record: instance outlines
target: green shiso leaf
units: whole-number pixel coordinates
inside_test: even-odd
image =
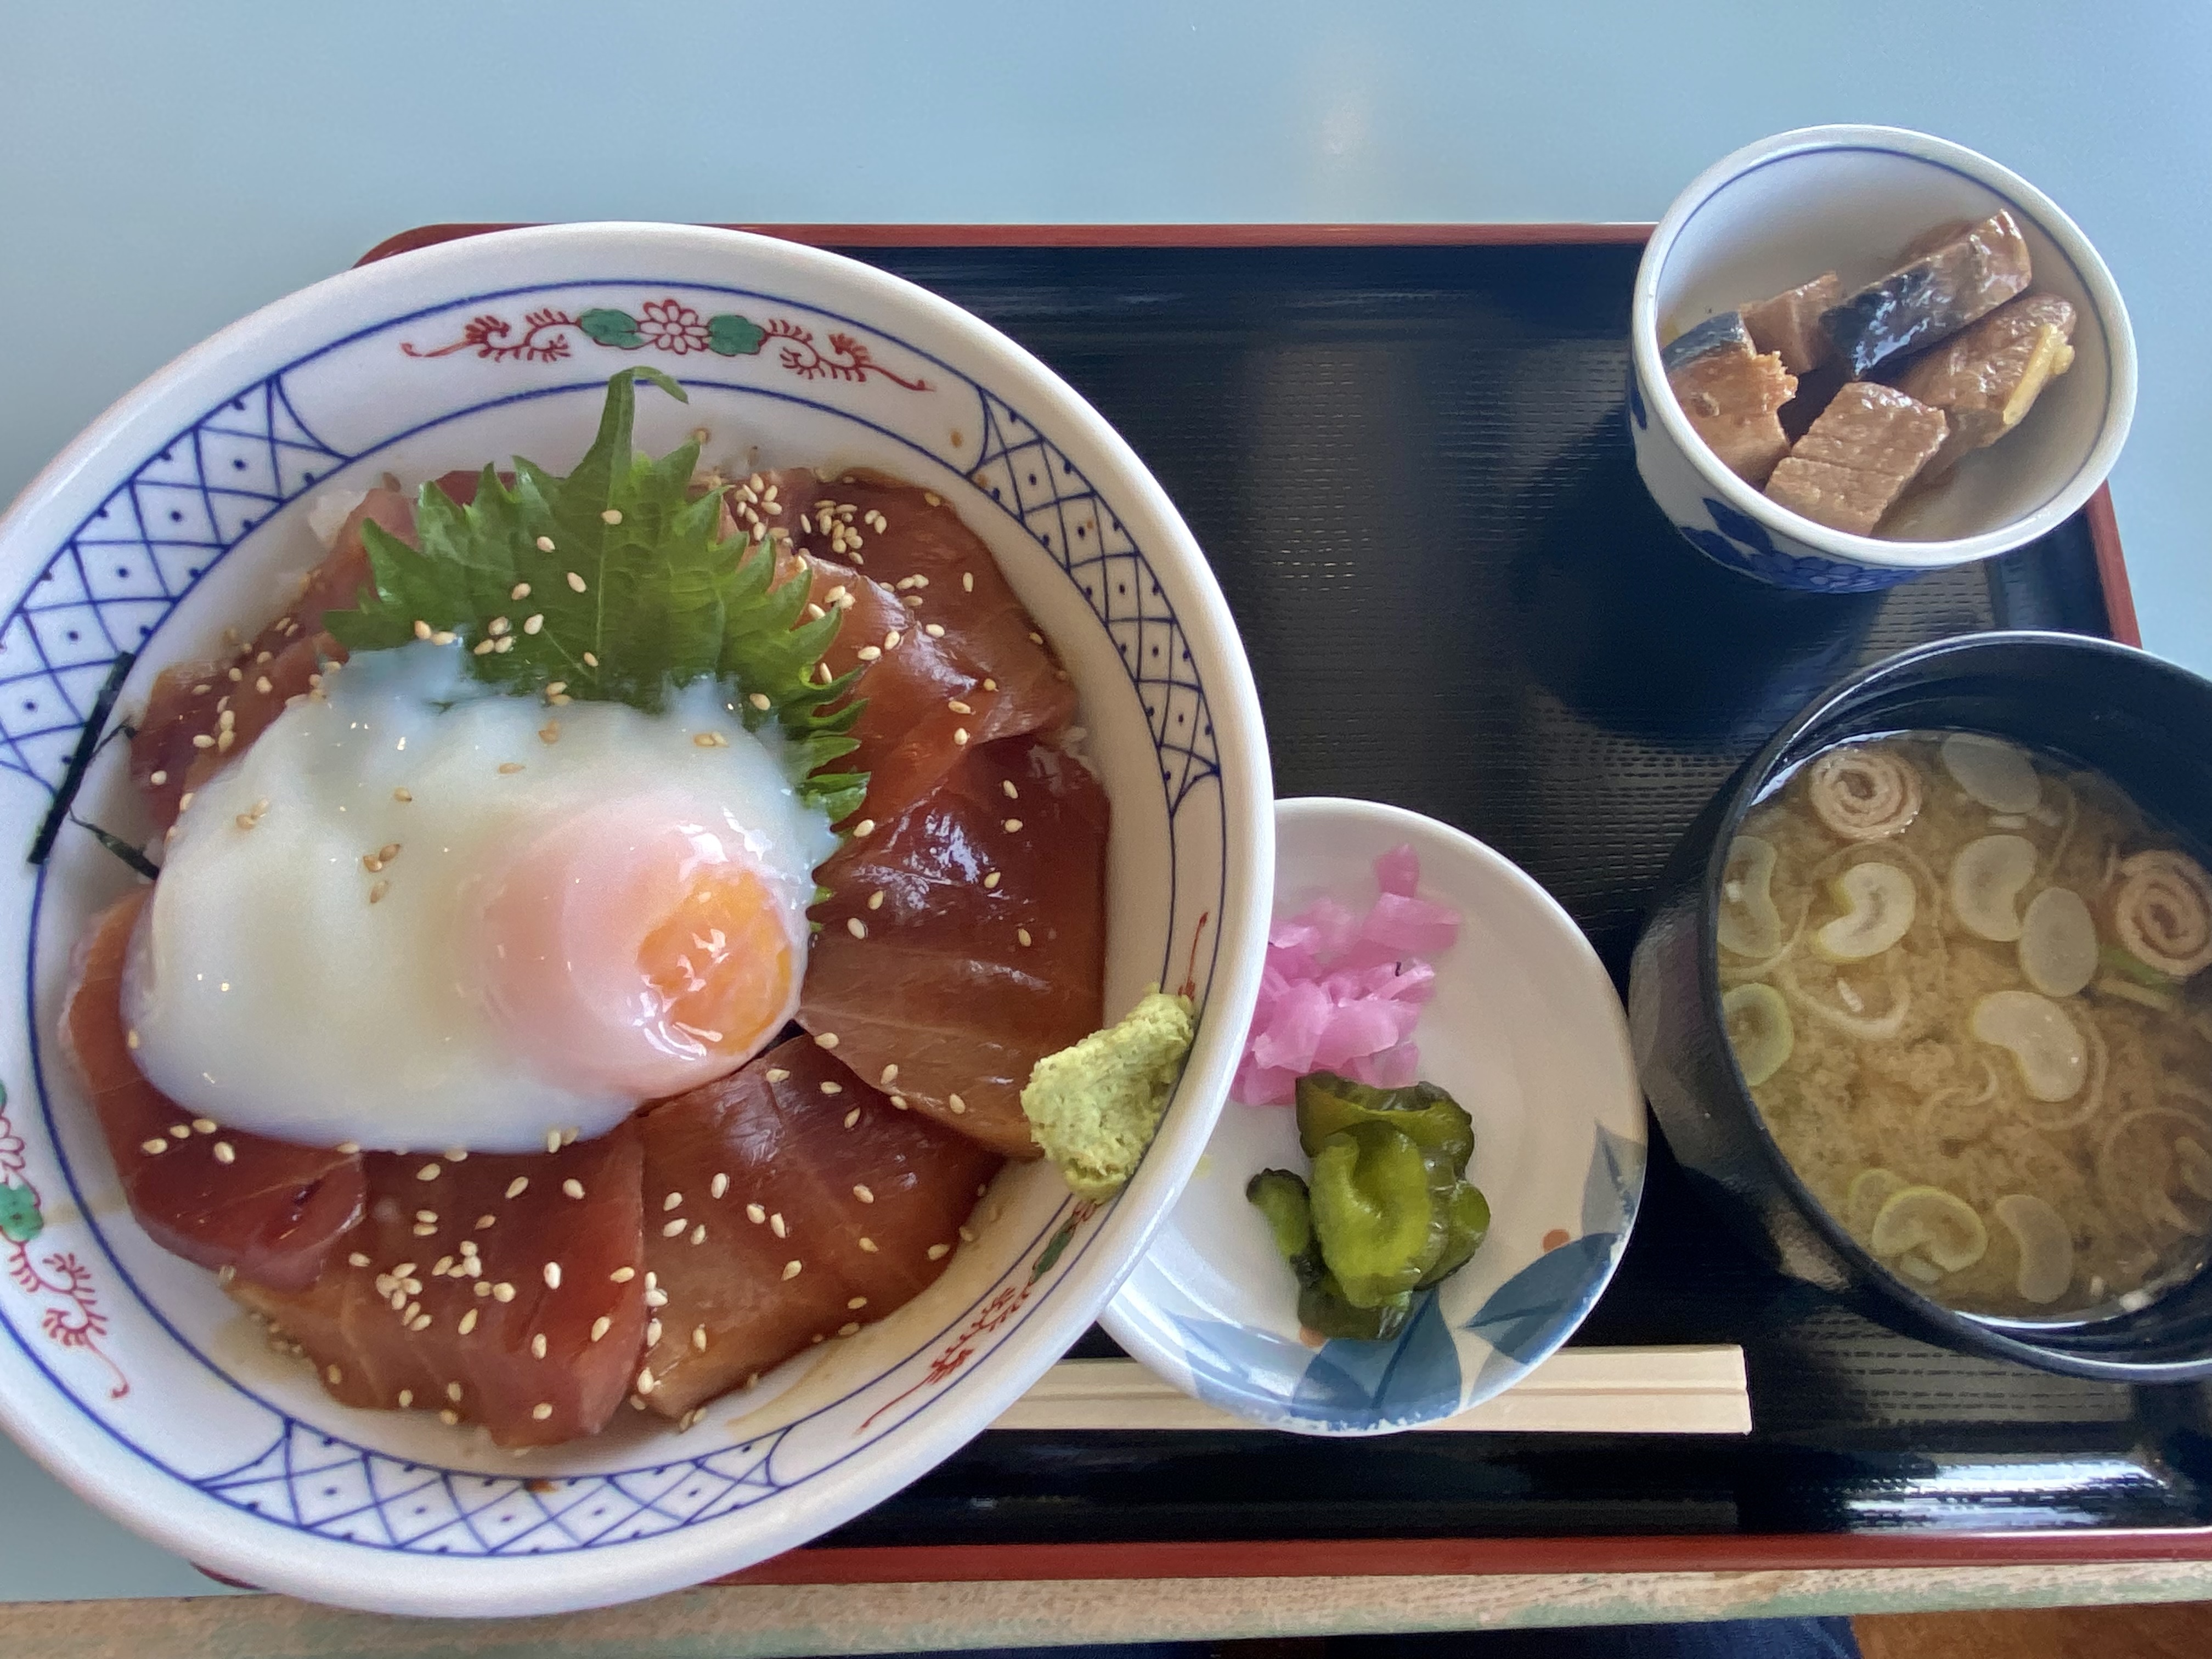
[[[841,622],[838,611],[804,621],[809,584],[799,578],[775,583],[774,550],[765,541],[720,538],[720,489],[690,495],[698,446],[689,441],[658,460],[634,451],[635,382],[645,379],[682,402],[687,394],[663,372],[640,366],[612,375],[595,441],[565,478],[517,457],[512,489],[487,465],[471,505],[461,506],[433,483],[421,488],[416,514],[419,547],[411,548],[372,523],[363,526],[374,580],[354,610],[328,612],[325,626],[353,653],[398,647],[429,633],[452,633],[473,677],[511,695],[537,695],[557,681],[572,700],[617,702],[658,713],[672,691],[705,678],[718,682],[750,731],[773,724],[784,733],[786,763],[803,798],[836,821],[857,808],[866,789],[866,774],[823,769],[857,746],[848,733],[861,705],[848,696],[858,672],[822,684],[816,671]]]

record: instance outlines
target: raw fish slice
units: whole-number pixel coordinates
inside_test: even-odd
[[[994,1153],[912,1111],[902,1111],[809,1037],[793,1038],[732,1075],[652,1109],[641,1118],[647,1201],[646,1261],[666,1303],[654,1313],[660,1328],[642,1363],[653,1379],[646,1401],[654,1410],[674,1419],[810,1346],[889,1316],[936,1279],[958,1243],[958,1230],[1000,1160]]]
[[[852,841],[817,874],[831,896],[811,913],[823,927],[814,945],[798,1018],[812,1033],[836,1035],[839,1057],[869,1080],[1008,1157],[1038,1157],[1018,1098],[1036,1061],[1097,1030],[1103,1017],[1103,860],[1109,810],[1103,788],[1085,768],[1050,746],[1024,737],[970,750],[934,793],[898,818]]]
[[[459,1162],[417,1155],[368,1154],[368,1213],[342,1241],[323,1276],[307,1290],[289,1294],[239,1274],[229,1291],[302,1347],[331,1397],[353,1407],[447,1411],[458,1420],[483,1425],[501,1446],[550,1444],[599,1431],[620,1404],[635,1376],[647,1316],[641,1231],[640,1136],[633,1119],[610,1133],[549,1154],[470,1156]]]
[[[846,764],[871,774],[870,791],[859,816],[885,823],[926,794],[960,757],[962,730],[970,745],[1031,732],[1057,733],[1075,714],[1075,691],[983,544],[950,507],[918,488],[857,472],[826,483],[802,469],[769,475],[787,510],[772,522],[784,524],[803,510],[793,544],[816,565],[814,600],[827,605],[841,588],[851,603],[828,661],[833,673],[866,665],[860,691],[867,704],[853,733],[862,747]]]
[[[346,520],[327,557],[307,574],[298,599],[227,659],[173,665],[158,674],[131,745],[131,775],[143,793],[157,829],[167,830],[176,817],[179,800],[246,747],[282,712],[289,698],[307,692],[325,659],[343,661],[345,650],[321,629],[324,612],[352,605],[369,574],[361,526],[371,520],[397,536],[412,538],[412,510],[398,490],[372,489]],[[222,743],[223,714],[233,716],[230,742]]]
[[[95,917],[77,948],[60,1021],[60,1035],[92,1102],[135,1218],[154,1241],[175,1255],[214,1270],[233,1268],[286,1289],[313,1281],[336,1242],[363,1213],[365,1183],[361,1155],[292,1145],[244,1132],[194,1127],[195,1120],[144,1079],[132,1058],[120,1011],[121,981],[132,928],[151,889],[140,889]]]

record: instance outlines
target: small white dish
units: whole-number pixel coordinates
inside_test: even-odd
[[[1375,858],[1407,842],[1421,858],[1420,897],[1458,909],[1463,921],[1456,944],[1434,961],[1437,990],[1417,1029],[1421,1077],[1449,1091],[1473,1116],[1476,1144],[1468,1173],[1492,1204],[1492,1231],[1468,1266],[1418,1299],[1414,1317],[1389,1341],[1302,1341],[1293,1279],[1244,1190],[1261,1168],[1307,1169],[1291,1106],[1225,1105],[1193,1178],[1101,1322],[1122,1348],[1183,1391],[1262,1426],[1310,1434],[1364,1435],[1407,1429],[1450,1416],[1502,1392],[1566,1340],[1604,1289],[1626,1245],[1640,1194],[1647,1147],[1646,1116],[1620,998],[1593,948],[1559,903],[1510,861],[1462,832],[1401,808],[1346,799],[1307,798],[1277,802],[1275,915],[1286,918],[1325,893],[1357,908],[1373,899]]]
[[[2082,232],[2047,196],[2010,170],[1966,147],[1917,132],[1878,126],[1840,125],[1797,130],[1759,141],[1717,161],[1677,197],[1646,246],[1633,290],[1629,426],[1639,472],[1655,500],[1688,541],[1717,562],[1783,586],[1840,592],[1886,587],[1919,573],[1990,557],[2038,538],[2080,509],[2106,477],[2127,436],[2136,399],[2136,356],[2128,314],[2110,271]],[[1724,466],[1691,428],[1667,383],[1660,356],[1664,343],[1706,318],[1837,270],[1847,293],[1893,269],[1896,251],[1920,233],[1945,222],[1984,218],[2002,208],[2010,210],[2031,249],[2034,291],[2061,295],[2076,308],[2074,368],[2048,386],[2015,433],[1961,461],[1954,477],[1898,510],[1881,537],[1858,536],[1818,524],[1783,507]]]

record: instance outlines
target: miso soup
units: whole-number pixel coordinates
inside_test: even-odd
[[[2151,819],[2111,781],[2057,757],[1972,733],[1917,732],[1841,744],[1796,769],[1755,805],[1729,850],[1718,918],[1719,966],[1729,1034],[1753,1099],[1781,1150],[1814,1195],[1871,1253],[1935,1299],[1966,1312],[2049,1320],[2141,1304],[2199,1266],[2212,1233],[2212,878],[2177,836]]]

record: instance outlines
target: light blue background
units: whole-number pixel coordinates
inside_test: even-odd
[[[82,426],[143,376],[225,322],[341,268],[392,231],[432,221],[631,217],[710,222],[1487,221],[1650,220],[1710,161],[1767,132],[1834,120],[1917,126],[1978,148],[2037,182],[2074,216],[2106,257],[2131,307],[2143,364],[2136,426],[2112,483],[2147,644],[2201,671],[2212,671],[2212,8],[2191,0],[1972,4],[1890,0],[1820,7],[1784,0],[1522,0],[1494,4],[1143,3],[678,5],[399,0],[349,4],[0,0],[0,498],[10,497]],[[0,1441],[0,1599],[181,1594],[213,1588],[187,1567],[93,1515]]]

